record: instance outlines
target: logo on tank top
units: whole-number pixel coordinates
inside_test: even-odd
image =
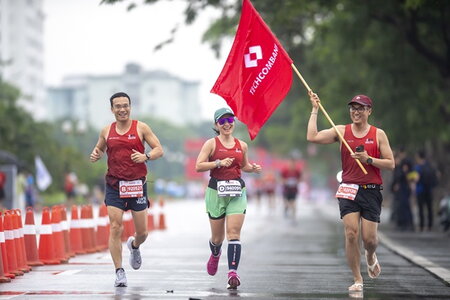
[[[217,150],[220,152],[227,152],[227,150],[225,149],[224,149],[221,148]]]
[[[133,134],[129,134],[128,136],[128,140],[136,139],[136,136]]]
[[[367,138],[365,142],[365,144],[374,144],[374,140],[371,138]]]
[[[236,149],[237,154],[238,153],[242,152],[241,149],[237,148]]]
[[[115,140],[120,138],[121,137],[114,136],[110,136],[109,138],[108,136],[108,140]]]

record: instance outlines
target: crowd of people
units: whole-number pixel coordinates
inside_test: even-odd
[[[434,219],[435,215],[434,206],[434,190],[438,183],[439,175],[436,168],[430,163],[426,156],[424,151],[420,151],[412,157],[408,155],[404,149],[401,149],[395,153],[395,160],[396,168],[395,168],[391,185],[391,190],[393,194],[391,221],[395,224],[397,229],[403,231],[432,231],[435,222]],[[418,220],[415,219],[415,211],[417,211],[417,216]]]

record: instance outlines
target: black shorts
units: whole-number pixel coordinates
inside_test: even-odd
[[[298,191],[295,187],[295,189],[289,188],[284,188],[283,193],[283,198],[289,202],[295,201],[297,197]]]
[[[381,206],[383,200],[382,195],[379,189],[367,189],[359,188],[356,198],[353,200],[338,198],[339,202],[340,213],[341,219],[348,213],[359,212],[364,219],[375,222],[380,223]]]
[[[105,202],[104,200],[106,206],[113,206],[125,211],[131,210],[136,211],[141,211],[146,209],[151,205],[147,197],[147,183],[144,183],[143,188],[143,197],[125,198],[120,198],[119,194],[119,190],[116,190],[110,186],[111,185],[106,184],[105,191]]]
[[[66,196],[67,198],[71,198],[75,197],[75,191],[73,190],[71,191],[66,191]]]

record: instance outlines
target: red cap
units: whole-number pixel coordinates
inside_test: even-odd
[[[355,103],[360,104],[364,106],[368,106],[372,107],[372,101],[368,96],[364,95],[357,95],[347,104],[351,105],[349,104]]]

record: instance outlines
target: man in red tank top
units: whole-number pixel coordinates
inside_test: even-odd
[[[102,129],[97,143],[90,156],[91,163],[98,161],[106,151],[108,158],[107,162],[108,168],[106,176],[105,204],[106,204],[110,222],[109,248],[116,270],[115,287],[122,287],[127,286],[127,280],[122,264],[122,243],[121,238],[123,229],[122,222],[124,212],[131,209],[136,231],[134,236],[128,237],[127,246],[130,251],[130,264],[133,269],[139,269],[141,265],[141,259],[139,247],[147,238],[147,209],[149,205],[146,181],[147,169],[145,163],[149,160],[159,159],[163,154],[163,150],[158,138],[147,124],[130,118],[131,108],[131,99],[126,93],[120,92],[111,96],[110,100],[111,110],[115,117],[116,121]],[[144,142],[150,146],[151,151],[145,152]]]
[[[338,131],[354,152],[353,154],[341,143],[342,181],[336,195],[339,201],[340,213],[344,224],[346,248],[346,255],[349,266],[352,271],[354,283],[349,287],[349,292],[363,292],[363,279],[360,269],[360,245],[359,238],[362,234],[368,274],[372,279],[379,276],[381,268],[375,253],[378,240],[377,231],[380,218],[382,199],[381,188],[382,180],[379,169],[393,170],[395,165],[392,151],[387,137],[384,131],[369,124],[368,119],[372,111],[372,100],[364,95],[356,95],[348,104],[352,123],[347,125],[338,125],[333,128],[317,131],[317,117],[320,100],[318,96],[311,91],[310,98],[312,105],[312,110],[307,129],[307,141],[322,144],[329,144],[339,141]],[[368,174],[364,174],[356,162],[356,158],[362,163]]]
[[[295,220],[296,216],[296,200],[298,192],[298,186],[300,182],[301,176],[301,170],[297,167],[295,159],[291,157],[289,165],[282,169],[281,174],[282,184],[283,188],[284,208],[285,217],[288,217],[289,212],[291,213],[291,217]]]

